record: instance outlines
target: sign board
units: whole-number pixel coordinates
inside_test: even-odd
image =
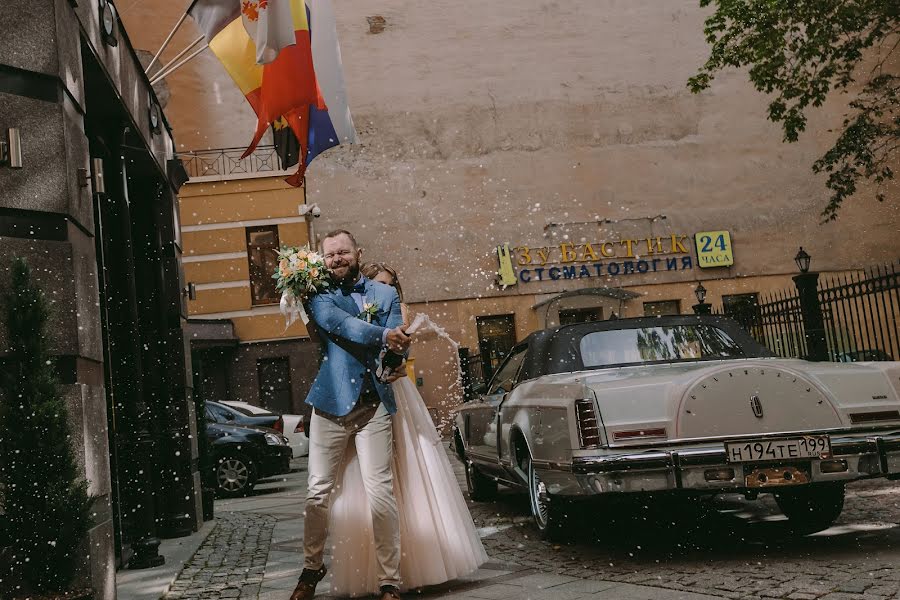
[[[695,245],[697,254],[699,268],[714,268],[730,266],[734,264],[734,260],[730,235],[728,231],[710,231],[708,232],[700,232],[695,234]]]

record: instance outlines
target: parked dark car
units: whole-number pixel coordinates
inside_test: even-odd
[[[268,412],[266,413],[254,413],[243,408],[232,405],[227,405],[217,402],[207,401],[207,409],[214,415],[214,420],[219,423],[226,423],[238,425],[246,425],[270,428],[282,433],[284,432],[284,420],[280,414]]]
[[[207,423],[206,428],[209,456],[205,474],[210,485],[216,488],[217,494],[222,497],[234,497],[246,495],[251,491],[259,479],[290,472],[290,461],[293,453],[286,437],[272,429],[255,426],[239,425],[229,422],[219,422],[214,410],[208,406],[206,411]]]

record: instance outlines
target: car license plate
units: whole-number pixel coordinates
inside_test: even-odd
[[[726,442],[727,461],[731,463],[758,462],[763,461],[820,458],[827,458],[831,455],[830,441],[827,435],[815,435],[798,438],[767,440],[755,440],[736,442]]]

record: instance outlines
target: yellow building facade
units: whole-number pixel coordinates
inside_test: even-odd
[[[281,246],[302,246],[309,242],[309,223],[299,212],[305,201],[305,189],[289,187],[277,171],[262,174],[194,177],[180,192],[181,230],[184,250],[183,269],[189,292],[188,307],[195,375],[195,388],[205,399],[246,401],[282,412],[301,411],[306,390],[316,369],[316,353],[309,342],[305,326],[299,320],[288,328],[279,308],[279,296],[274,286],[275,251]]]

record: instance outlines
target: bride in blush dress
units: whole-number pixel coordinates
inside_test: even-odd
[[[488,559],[467,507],[441,439],[414,382],[405,376],[392,383],[398,410],[393,419],[394,450],[393,454],[394,484],[400,519],[401,576],[403,590],[415,589],[457,579],[473,572]],[[338,596],[365,596],[378,587],[373,533],[370,513],[354,445],[350,444],[331,499],[329,537],[332,547],[332,594]],[[402,290],[395,271],[381,262],[364,266],[362,272],[366,277],[396,287],[402,302]],[[406,305],[402,305],[405,330],[410,327]],[[409,332],[426,333],[427,325]],[[427,320],[420,318],[415,321],[416,326]]]

